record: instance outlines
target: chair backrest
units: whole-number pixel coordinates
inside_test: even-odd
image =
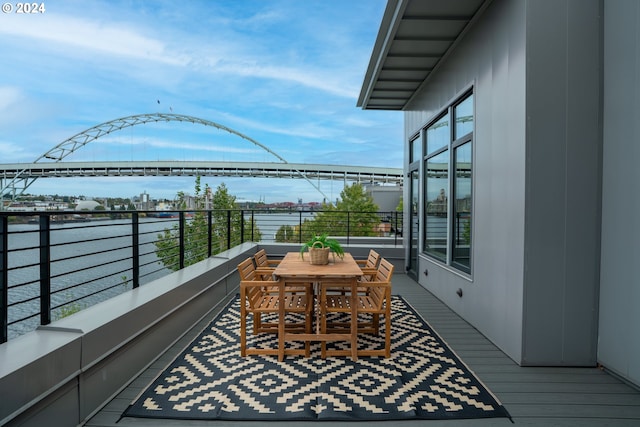
[[[371,249],[369,253],[365,267],[368,268],[377,268],[381,257],[379,253],[372,249]]]
[[[247,259],[238,264],[238,269],[241,281],[251,280],[255,280],[255,267],[251,258],[247,258]]]
[[[390,302],[386,300],[390,295],[391,278],[394,270],[394,265],[382,257],[378,268],[375,281],[369,283],[373,285],[369,290],[369,295],[374,303],[377,310],[382,312]],[[384,283],[384,286],[375,286],[376,283]]]
[[[258,268],[263,267],[267,267],[269,266],[267,254],[265,249],[260,249],[254,256],[255,263]]]
[[[384,258],[381,258],[377,271],[376,276],[376,282],[390,282],[395,266],[390,262]]]

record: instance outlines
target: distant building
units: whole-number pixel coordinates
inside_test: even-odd
[[[365,184],[364,187],[366,193],[371,195],[374,201],[378,207],[380,212],[395,212],[399,204],[402,197],[402,187],[393,185],[394,186],[374,185]]]
[[[86,210],[91,211],[95,210],[98,206],[101,206],[101,204],[94,200],[82,200],[77,202],[77,206],[73,209],[79,211]]]

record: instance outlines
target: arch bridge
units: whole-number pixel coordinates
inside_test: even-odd
[[[55,146],[30,163],[0,164],[0,209],[4,208],[4,199],[14,200],[39,178],[56,177],[119,176],[214,176],[300,178],[307,180],[312,186],[326,198],[326,196],[311,179],[339,179],[378,183],[400,183],[402,179],[402,170],[398,168],[388,168],[290,163],[268,147],[252,138],[228,127],[212,121],[191,116],[176,114],[153,113],[129,116],[109,121],[90,128],[71,137]],[[167,161],[105,162],[62,162],[66,157],[91,142],[105,135],[130,127],[155,122],[185,122],[213,127],[230,133],[259,147],[273,156],[278,161],[270,162],[201,162]]]

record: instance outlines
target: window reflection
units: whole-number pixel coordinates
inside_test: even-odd
[[[426,160],[426,210],[425,241],[425,252],[429,253],[442,260],[446,260],[447,252],[447,238],[448,234],[447,225],[449,176],[448,167],[448,150]]]
[[[411,141],[411,152],[410,163],[420,160],[422,157],[422,140],[419,136],[417,138]]]
[[[455,122],[454,139],[458,139],[467,134],[473,131],[474,116],[473,115],[473,95],[470,95],[454,108]]]
[[[450,139],[449,118],[449,114],[447,113],[427,129],[426,142],[427,140],[427,154],[433,153],[443,148],[448,146]]]
[[[470,272],[471,253],[470,252],[472,231],[471,226],[471,214],[472,200],[471,196],[472,188],[472,172],[471,141],[456,148],[454,152],[454,161],[455,179],[454,183],[455,201],[454,205],[453,244],[452,261],[464,270]]]

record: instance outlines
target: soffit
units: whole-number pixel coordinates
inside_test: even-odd
[[[450,53],[491,0],[389,0],[382,21],[365,77],[357,105],[363,109],[402,110],[413,96]]]

